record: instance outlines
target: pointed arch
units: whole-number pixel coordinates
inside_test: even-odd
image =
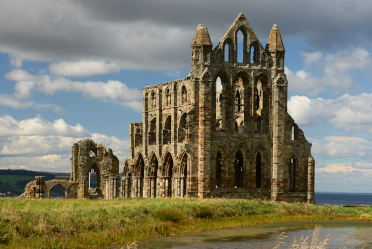
[[[181,97],[182,95],[181,103],[183,104],[187,104],[188,100],[188,95],[187,90],[185,85],[183,85],[181,89]]]
[[[256,64],[256,66],[259,62],[260,53],[260,49],[259,42],[255,40],[256,41],[251,42],[250,45],[249,56],[250,54],[250,63],[252,64]]]
[[[156,145],[157,141],[156,140],[156,130],[157,132],[156,125],[156,117],[153,117],[150,122],[149,126],[148,137],[148,141],[149,145]]]
[[[234,61],[234,50],[232,38],[228,37],[223,41],[223,55],[224,61],[233,63]]]
[[[149,178],[150,196],[150,197],[155,198],[157,195],[157,187],[158,169],[158,160],[155,153],[153,153],[151,158],[150,163],[147,174]]]
[[[248,36],[247,34],[247,30],[245,26],[242,25],[238,27],[235,32],[235,36],[236,46],[235,51],[237,51],[237,62],[246,63],[247,63],[247,55],[248,57],[247,48],[247,40]],[[240,46],[239,32],[240,33],[243,35],[242,44],[242,48],[238,47]],[[241,54],[241,60],[239,60],[240,56]],[[242,51],[242,53],[239,52]]]
[[[187,114],[185,113],[183,113],[180,118],[178,129],[178,142],[183,142],[187,137],[187,131],[188,127],[187,120]]]
[[[165,120],[163,134],[163,144],[167,144],[171,143],[171,134],[172,128],[171,130],[172,124],[172,115],[168,115]]]
[[[226,124],[226,115],[228,115],[226,110],[226,106],[228,106],[227,100],[228,101],[232,101],[232,98],[227,98],[224,96],[229,96],[230,91],[231,87],[229,83],[229,78],[225,71],[221,70],[219,71],[218,71],[214,78],[216,83],[218,78],[221,80],[222,90],[221,92],[216,92],[216,94],[212,96],[212,102],[213,106],[212,107],[213,113],[211,123],[214,124],[212,128],[212,129],[217,131],[222,130],[225,128]],[[216,89],[217,85],[214,85],[214,89]]]
[[[164,106],[166,106],[166,107],[170,105],[171,105],[171,93],[169,87],[167,87],[164,92]]]
[[[171,153],[168,152],[165,157],[163,168],[162,176],[164,177],[164,197],[172,197],[173,190],[172,186],[173,186],[174,165],[173,160]]]

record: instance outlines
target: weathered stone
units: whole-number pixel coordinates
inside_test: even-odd
[[[143,98],[143,123],[130,123],[130,158],[124,162],[122,174],[121,197],[229,197],[270,199],[274,201],[298,201],[314,203],[314,175],[315,163],[311,155],[311,145],[287,111],[287,99],[288,83],[284,70],[284,47],[278,26],[274,23],[265,50],[259,41],[243,14],[239,15],[213,51],[208,29],[203,25],[198,26],[191,44],[192,57],[190,74],[185,78],[152,86],[145,87],[142,92]],[[237,34],[240,30],[243,34],[243,62],[237,62]],[[223,87],[222,92],[216,92],[216,80],[219,76]],[[225,56],[225,46],[229,47],[229,54]]]

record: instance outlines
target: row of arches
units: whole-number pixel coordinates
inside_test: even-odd
[[[154,198],[159,197],[165,198],[166,197],[184,197],[187,193],[187,181],[189,173],[188,170],[188,156],[185,152],[181,159],[180,165],[175,167],[172,156],[169,152],[165,157],[164,164],[159,167],[158,159],[154,154],[147,168],[145,166],[143,158],[141,154],[139,154],[137,162],[131,170],[128,166],[124,167],[123,175],[126,177],[122,181],[122,185],[123,197],[150,197]]]
[[[223,60],[229,62],[234,63],[236,62],[248,64],[248,63],[253,64],[258,64],[262,61],[265,61],[266,57],[264,50],[260,51],[261,47],[258,40],[255,40],[249,43],[248,40],[248,34],[246,28],[241,26],[235,30],[235,44],[231,37],[227,37],[224,41],[222,45],[223,51]],[[260,58],[264,56],[265,58]]]
[[[188,115],[185,113],[183,113],[180,118],[178,125],[177,131],[175,135],[176,135],[174,139],[179,142],[183,142],[187,137],[188,133]],[[163,127],[162,140],[163,144],[170,144],[172,141],[172,115],[168,115],[165,119],[165,123],[161,126]],[[157,143],[157,139],[156,135],[157,131],[157,122],[156,117],[155,117],[150,120],[149,126],[148,137],[149,145],[156,145]]]
[[[163,97],[163,106],[166,107],[170,106],[172,102],[172,93],[169,87],[167,87],[164,92]],[[150,110],[151,109],[153,109],[157,107],[157,103],[156,98],[157,98],[157,94],[155,90],[151,90],[149,94],[149,99],[148,101]],[[184,84],[181,88],[181,95],[180,97],[181,105],[186,104],[188,101],[188,92],[185,85]],[[173,90],[176,91],[176,89]]]
[[[261,154],[259,151],[255,156],[254,165],[254,171],[248,172],[248,165],[245,165],[244,155],[241,150],[237,150],[234,156],[234,168],[232,176],[233,177],[233,181],[230,179],[224,179],[224,175],[229,175],[226,169],[226,164],[224,168],[223,157],[221,151],[218,151],[216,155],[215,162],[216,167],[215,172],[215,178],[216,188],[228,188],[229,182],[232,183],[234,188],[247,188],[248,185],[257,189],[266,188],[269,186],[264,186],[263,179],[265,179],[264,172],[268,173],[266,167]],[[284,174],[288,175],[288,191],[292,192],[301,191],[296,184],[296,179],[299,179],[301,174],[298,163],[298,160],[293,156],[292,156],[288,165],[288,168],[284,169]],[[247,176],[249,172],[253,174],[253,176]],[[255,181],[250,184],[246,181]]]
[[[215,114],[215,126],[217,131],[229,129],[229,125],[233,119],[235,122],[235,132],[242,132],[250,125],[246,125],[249,121],[253,121],[255,123],[252,127],[254,132],[267,133],[269,129],[269,113],[272,106],[272,92],[270,80],[264,73],[261,73],[255,77],[254,84],[250,84],[250,76],[245,72],[240,72],[235,76],[233,88],[229,82],[229,78],[225,72],[221,71],[217,75],[215,82],[215,101],[211,101],[214,103],[212,107]]]

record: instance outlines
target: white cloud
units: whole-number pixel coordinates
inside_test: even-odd
[[[10,136],[40,136],[38,135],[47,136],[58,136],[79,137],[83,137],[90,136],[90,132],[86,130],[79,124],[75,126],[68,125],[63,119],[54,120],[53,123],[43,119],[40,115],[32,119],[27,119],[19,121],[8,115],[0,116],[0,135],[5,137]]]
[[[335,99],[325,99],[319,98],[315,99],[311,99],[305,96],[292,96],[288,102],[288,111],[290,114],[299,125],[308,125],[312,126],[322,124],[327,122],[334,126],[337,129],[341,129],[350,133],[355,133],[372,134],[372,116],[369,114],[372,113],[372,94],[363,93],[355,96],[347,94],[341,96]]]
[[[64,62],[54,63],[49,66],[50,72],[56,75],[61,76],[67,76],[84,77],[103,74],[106,74],[114,72],[118,72],[121,68],[113,62],[109,63],[98,61],[88,61],[70,62],[62,61]]]
[[[63,108],[57,105],[56,104],[53,108],[53,112],[54,112],[62,114],[67,112],[63,110]]]
[[[111,101],[135,108],[137,111],[142,109],[142,102],[141,100],[142,96],[140,91],[134,88],[128,88],[127,85],[120,82],[111,80],[106,83],[104,82],[98,82],[86,81],[88,82],[71,81],[62,77],[52,78],[48,75],[43,74],[41,75],[32,75],[25,71],[19,69],[15,69],[5,75],[6,79],[12,80],[17,82],[15,86],[15,96],[18,98],[29,98],[33,92],[42,92],[46,94],[53,95],[59,92],[82,92],[84,96],[105,101]]]
[[[68,125],[63,119],[55,120],[53,123],[43,119],[39,116],[33,119],[29,119],[18,121],[8,115],[0,117],[0,163],[1,167],[10,168],[22,168],[26,169],[68,172],[70,169],[70,161],[71,147],[74,143],[86,138],[92,139],[95,143],[104,145],[106,149],[111,148],[116,156],[118,157],[121,163],[129,157],[129,141],[126,139],[120,139],[114,136],[109,136],[97,133],[91,133],[78,124],[76,126]]]
[[[304,59],[303,59],[305,68],[296,72],[291,71],[287,66],[285,69],[289,83],[289,91],[296,93],[305,93],[310,96],[314,96],[325,91],[329,91],[338,94],[347,91],[354,91],[358,86],[358,79],[352,75],[357,71],[362,71],[371,74],[372,72],[372,55],[366,50],[362,48],[356,48],[351,50],[338,52],[333,55],[330,54],[324,57],[320,52],[312,53],[304,53]],[[315,68],[317,74],[313,73]]]
[[[33,105],[33,103],[31,102],[25,102],[15,98],[13,96],[5,95],[0,95],[0,105],[2,105],[10,107],[17,109],[27,108]]]

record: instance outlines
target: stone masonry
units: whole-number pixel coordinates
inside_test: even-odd
[[[38,199],[49,198],[55,186],[59,186],[63,191],[66,198],[79,198],[81,199],[86,198],[93,199],[100,198],[111,199],[119,197],[119,161],[110,148],[107,152],[102,144],[97,145],[91,140],[85,139],[73,144],[71,156],[71,176],[69,181],[63,180],[55,180],[45,181],[45,176],[36,176],[36,180],[32,181],[26,185],[25,192],[20,196],[23,198],[34,198]],[[97,178],[97,187],[89,189],[89,175],[95,171]]]
[[[196,29],[191,45],[191,71],[186,78],[146,87],[142,90],[143,102],[143,123],[130,123],[130,158],[124,162],[121,181],[120,193],[121,197],[197,197],[201,198],[218,197],[230,197],[270,199],[274,201],[297,201],[314,203],[314,178],[315,162],[311,155],[311,145],[287,111],[287,99],[288,83],[284,70],[284,61],[285,50],[277,24],[272,27],[265,49],[261,44],[243,14],[239,14],[236,19],[214,49],[207,28],[201,23]],[[243,35],[243,46],[238,48],[237,35],[240,31]],[[216,81],[222,81],[222,91],[216,91]],[[242,50],[243,60],[238,62],[238,50]]]
[[[142,90],[143,102],[143,123],[130,123],[129,130],[130,159],[124,161],[121,177],[119,179],[119,161],[112,151],[88,139],[82,140],[72,146],[71,163],[71,177],[69,181],[53,180],[45,182],[45,177],[39,176],[27,185],[22,198],[48,198],[56,184],[63,189],[66,198],[90,198],[145,197],[149,198],[186,197],[211,198],[217,197],[234,198],[255,198],[291,202],[296,201],[314,203],[314,182],[315,162],[311,154],[311,145],[306,139],[303,132],[287,112],[287,101],[288,83],[284,70],[285,50],[277,24],[273,25],[265,49],[261,44],[243,14],[239,14],[233,23],[214,49],[207,28],[200,23],[196,29],[191,45],[191,71],[186,78],[146,87]],[[97,177],[97,188],[89,189],[89,173],[95,170]],[[243,37],[243,46],[239,48],[238,37],[239,31]],[[242,52],[242,61],[238,61],[238,50]],[[222,90],[216,89],[217,82],[221,82]]]

